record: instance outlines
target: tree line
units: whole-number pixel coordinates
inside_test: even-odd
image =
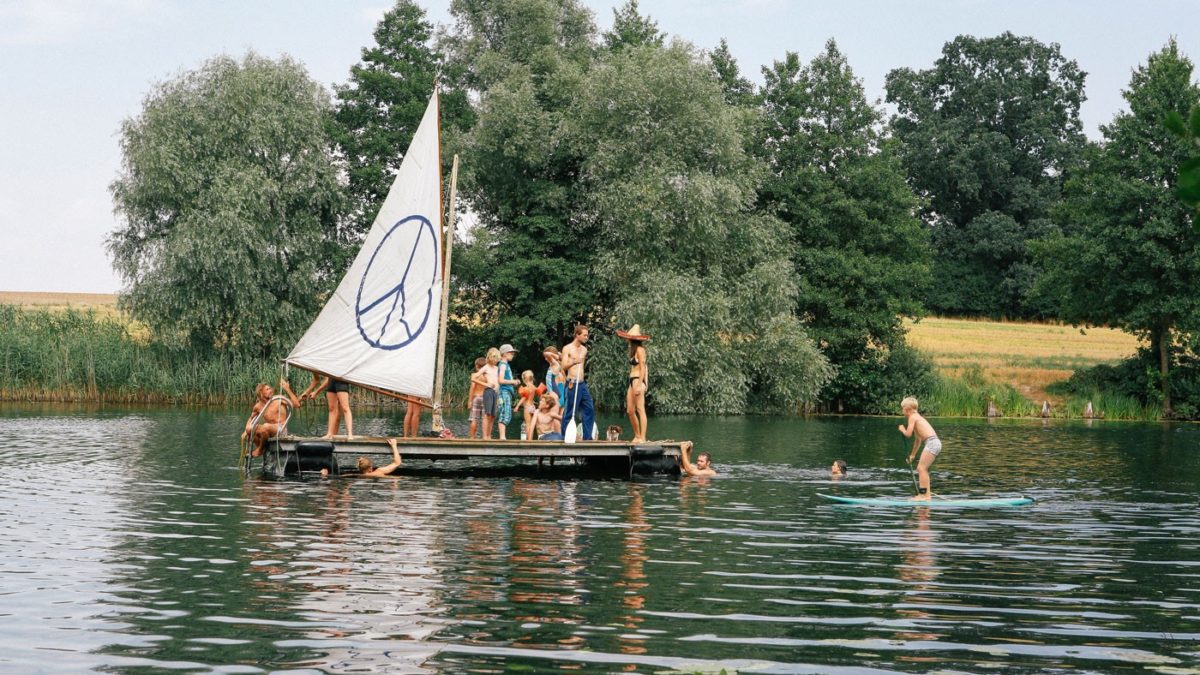
[[[615,11],[607,31],[578,0],[454,0],[452,26],[435,27],[415,1],[399,0],[382,18],[345,83],[326,93],[293,59],[221,56],[153,87],[140,113],[121,126],[123,168],[111,188],[122,224],[109,238],[109,252],[126,285],[122,305],[166,339],[196,351],[280,356],[314,317],[372,221],[435,85],[441,89],[443,154],[461,154],[460,194],[479,222],[456,247],[450,357],[470,361],[486,347],[509,341],[532,363],[546,344],[565,344],[575,323],[587,323],[596,335],[592,378],[598,401],[620,399],[624,344],[608,335],[635,322],[652,335],[650,405],[660,412],[732,413],[820,408],[851,412],[890,412],[902,395],[927,391],[933,378],[930,362],[905,344],[902,319],[925,314],[1051,319],[1118,326],[1148,338],[1153,366],[1144,385],[1171,406],[1171,368],[1192,358],[1192,332],[1200,323],[1200,253],[1185,197],[1196,146],[1187,138],[1189,113],[1200,101],[1191,62],[1172,40],[1136,68],[1125,95],[1128,106],[1090,143],[1079,119],[1086,75],[1058,46],[1011,34],[952,39],[927,69],[896,68],[885,79],[891,114],[867,99],[861,82],[832,38],[810,61],[791,51],[763,68],[761,87],[744,76],[724,41],[708,51],[667,35],[631,0]]]

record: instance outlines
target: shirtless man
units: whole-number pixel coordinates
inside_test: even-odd
[[[924,444],[918,467],[919,486],[918,493],[913,499],[918,500],[930,500],[932,496],[929,469],[941,451],[942,445],[930,423],[918,412],[918,400],[913,397],[906,397],[901,403],[902,410],[907,418],[907,425],[898,425],[898,429],[903,435],[914,439],[913,447],[906,461],[911,465],[919,448]]]
[[[533,418],[533,424],[536,431],[538,440],[563,440],[561,429],[561,415],[555,413],[557,396],[552,392],[546,392],[540,397],[537,411]]]
[[[388,441],[392,452],[393,462],[383,467],[376,468],[368,457],[358,457],[357,464],[361,477],[378,478],[386,477],[392,474],[402,463],[395,438],[389,438]]]
[[[583,440],[593,440],[593,430],[595,422],[594,403],[587,383],[584,379],[584,370],[588,350],[586,346],[589,336],[589,328],[584,325],[576,325],[573,341],[562,349],[561,366],[566,375],[567,389],[563,420],[572,420],[577,411],[582,414]]]
[[[241,438],[253,438],[254,447],[251,456],[256,457],[261,456],[265,442],[278,434],[288,414],[283,400],[271,400],[274,395],[274,389],[266,383],[259,383],[255,389],[257,397]],[[293,407],[299,407],[301,401],[293,392],[286,378],[280,378],[281,389],[285,392]],[[257,428],[252,428],[256,417],[262,412]]]
[[[693,443],[690,441],[685,441],[681,443],[680,467],[684,475],[701,477],[712,476],[716,476],[717,472],[711,467],[711,455],[707,452],[703,452],[698,455],[695,465],[690,460],[690,453],[693,448]]]

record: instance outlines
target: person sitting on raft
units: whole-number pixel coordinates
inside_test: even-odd
[[[690,453],[693,448],[693,442],[689,441],[683,441],[680,447],[681,451],[680,458],[680,468],[684,475],[701,477],[712,476],[716,476],[717,472],[712,468],[711,461],[711,455],[707,452],[703,452],[698,455],[695,465],[690,460]]]
[[[388,442],[392,452],[393,462],[383,467],[376,468],[368,457],[358,457],[357,464],[361,477],[378,478],[386,477],[390,475],[401,466],[402,462],[398,449],[396,440],[389,437]]]
[[[260,383],[255,387],[256,399],[241,438],[253,438],[254,447],[250,456],[255,457],[261,456],[265,442],[278,434],[287,417],[287,413],[284,401],[272,399],[275,390],[267,383]],[[280,378],[280,387],[285,392],[293,407],[298,407],[302,402],[293,392],[286,378]],[[253,428],[256,416],[260,418],[257,428]]]
[[[554,440],[560,441],[564,440],[561,430],[561,414],[556,412],[558,407],[556,393],[547,391],[543,394],[539,400],[537,412],[533,416],[533,424],[537,434],[537,439],[549,441]]]

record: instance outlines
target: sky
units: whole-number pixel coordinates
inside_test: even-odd
[[[122,121],[136,116],[150,87],[219,54],[241,55],[250,50],[272,57],[287,54],[305,64],[311,76],[328,87],[345,81],[390,1],[373,0],[0,0],[0,290],[111,293],[122,287],[103,244],[118,224],[107,188],[121,168],[118,134]],[[885,74],[895,67],[930,68],[944,43],[961,34],[990,36],[1006,31],[1060,44],[1063,53],[1088,73],[1082,117],[1088,137],[1099,138],[1099,127],[1124,108],[1121,96],[1133,69],[1175,35],[1183,52],[1200,60],[1200,2],[1185,0],[1145,2],[1042,0],[844,0],[819,2],[795,0],[640,0],[641,12],[656,20],[661,30],[710,50],[725,37],[744,74],[761,83],[760,68],[792,51],[807,60],[818,54],[827,38],[835,38],[872,100],[882,99]],[[603,29],[611,25],[613,9],[621,0],[584,0]],[[450,23],[449,0],[418,0],[434,22]]]

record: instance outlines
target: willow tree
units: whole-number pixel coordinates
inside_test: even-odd
[[[223,55],[152,87],[140,114],[123,122],[121,129],[122,171],[110,188],[121,224],[110,236],[106,245],[124,284],[120,304],[164,338],[177,338],[199,351],[226,350],[258,355],[275,354],[290,345],[319,308],[319,294],[327,277],[328,240],[335,227],[341,196],[325,126],[331,111],[328,95],[298,63],[286,57],[275,60],[248,53],[241,61]]]
[[[596,276],[612,296],[610,318],[614,327],[637,323],[652,335],[650,400],[657,411],[735,413],[766,409],[795,409],[813,402],[833,371],[793,314],[796,286],[786,248],[788,230],[778,219],[755,211],[756,191],[765,174],[763,164],[746,152],[744,135],[750,112],[730,106],[704,55],[678,41],[669,47],[641,46],[606,53],[595,63],[580,92],[571,122],[573,143],[585,158],[581,176],[587,197],[582,213],[604,242],[595,259]],[[621,341],[610,339],[596,346],[597,391],[608,402],[618,397],[625,372]]]

